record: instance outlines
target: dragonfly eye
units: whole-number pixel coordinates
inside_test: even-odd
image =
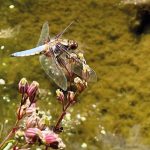
[[[77,48],[78,46],[77,42],[73,41],[71,41],[69,47],[70,45],[70,49],[74,49],[73,50]]]

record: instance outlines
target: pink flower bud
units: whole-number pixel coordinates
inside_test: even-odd
[[[74,101],[75,99],[75,93],[72,91],[68,91],[67,98],[69,101]]]
[[[39,119],[38,124],[38,128],[42,130],[44,130],[45,129],[47,124],[49,124],[49,122],[47,118],[45,117],[43,117]]]
[[[41,130],[40,130],[37,128],[28,128],[25,133],[25,136],[28,138],[34,138],[34,137],[39,135],[40,133],[41,135]]]
[[[26,105],[22,105],[22,106],[18,108],[17,113],[18,120],[22,119],[26,113]]]
[[[83,79],[82,81],[79,77],[76,77],[74,80],[74,82],[79,93],[80,92],[81,93],[87,86],[87,81],[86,83]]]
[[[64,93],[59,89],[56,90],[57,99],[62,102],[63,100],[64,102]]]
[[[29,116],[33,113],[36,112],[36,104],[34,103],[32,103],[31,106],[26,109],[26,115]]]
[[[26,123],[26,128],[32,128],[36,127],[38,118],[37,117],[37,116],[33,114],[33,115],[27,118]]]
[[[35,97],[38,91],[39,83],[35,81],[33,81],[29,86],[27,92],[28,95],[31,103],[35,102]]]
[[[25,137],[26,143],[31,144],[36,143],[39,139],[38,132],[40,132],[40,130],[36,128],[31,128],[27,129],[25,133]]]
[[[57,134],[50,130],[43,130],[41,135],[39,135],[39,137],[43,143],[47,146],[48,146],[54,149],[64,149],[65,148],[65,144],[63,142],[61,138],[59,138],[58,134]]]
[[[57,142],[58,136],[58,135],[51,131],[43,131],[43,133],[42,131],[43,137],[42,141],[46,144],[48,145],[54,142]]]
[[[19,91],[19,92],[23,94],[27,92],[28,87],[28,83],[26,79],[27,78],[22,78],[19,83],[18,85]]]

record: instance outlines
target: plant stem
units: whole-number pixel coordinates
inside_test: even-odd
[[[54,131],[58,129],[60,125],[61,122],[66,114],[66,111],[71,104],[71,101],[69,101],[66,105],[64,109],[57,122],[54,128]]]
[[[20,120],[17,120],[14,126],[10,132],[7,136],[2,142],[0,145],[0,150],[2,147],[5,143],[16,131],[19,121]]]

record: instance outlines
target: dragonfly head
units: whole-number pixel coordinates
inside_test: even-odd
[[[69,44],[70,49],[75,50],[73,49],[77,49],[78,45],[78,43],[77,42],[73,40],[69,40],[68,44]]]

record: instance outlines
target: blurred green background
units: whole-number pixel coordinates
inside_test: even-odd
[[[42,25],[45,21],[49,21],[50,27],[50,35],[54,36],[61,31],[73,20],[77,20],[77,22],[71,26],[62,37],[76,40],[79,44],[81,49],[85,51],[85,57],[89,65],[96,71],[98,79],[96,83],[91,84],[79,98],[79,102],[68,111],[68,121],[64,122],[64,131],[61,135],[64,141],[67,146],[66,150],[149,150],[150,148],[150,88],[150,55],[149,51],[150,47],[150,36],[149,32],[145,32],[139,35],[132,33],[129,29],[128,21],[132,16],[127,13],[128,9],[122,8],[119,0],[29,0],[0,0],[0,79],[1,83],[0,88],[0,103],[1,109],[0,122],[1,136],[0,140],[2,140],[12,126],[15,121],[17,107],[20,101],[20,96],[18,93],[17,84],[22,77],[26,77],[29,82],[35,80],[40,83],[41,93],[39,100],[39,108],[52,115],[52,123],[55,122],[61,111],[61,107],[56,99],[55,91],[57,87],[47,76],[41,67],[38,56],[34,56],[21,58],[11,58],[10,54],[14,52],[32,48],[36,46]]]

